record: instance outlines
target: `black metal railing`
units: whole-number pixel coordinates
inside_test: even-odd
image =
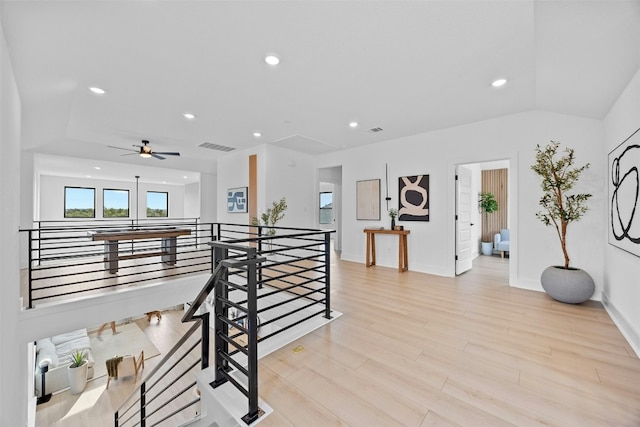
[[[204,325],[209,323],[208,313],[198,314],[207,308],[214,308],[214,355],[215,377],[211,385],[214,389],[229,382],[247,398],[247,414],[241,419],[249,425],[263,414],[258,404],[258,359],[261,344],[272,337],[296,327],[316,316],[331,317],[330,298],[330,231],[281,228],[274,234],[261,235],[262,230],[257,227],[228,224],[216,224],[216,234],[220,240],[210,242],[216,267],[210,278],[186,311],[182,322],[193,321],[197,322],[145,380],[141,386],[115,414],[115,427],[134,425],[157,425],[169,419],[172,426],[179,415],[182,422],[195,400],[182,403],[177,402],[195,382],[190,382],[184,387],[172,387],[174,382],[164,377],[176,369],[176,376],[181,378],[187,374],[178,368],[181,359],[171,364],[169,357],[179,353],[179,348],[187,346],[186,339],[195,333],[199,324],[201,332],[202,368],[208,367],[208,345],[204,341],[208,334]],[[161,380],[171,384],[161,389],[168,394],[162,398],[149,394]],[[148,406],[153,402],[162,402],[164,406],[160,408]],[[162,372],[157,381],[152,378]],[[168,392],[170,386],[176,391]]]
[[[20,230],[28,236],[28,264],[24,300],[28,302],[27,308],[32,308],[39,303],[59,301],[71,297],[96,294],[119,286],[167,279],[204,272],[210,272],[212,268],[210,248],[205,244],[215,238],[213,233],[217,226],[212,223],[203,223],[195,219],[165,219],[161,221],[155,220],[125,221],[120,220],[48,222],[37,222],[35,228]]]

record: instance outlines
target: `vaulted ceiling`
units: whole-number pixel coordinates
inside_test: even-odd
[[[266,143],[314,154],[343,149],[534,109],[602,119],[640,66],[640,1],[484,0],[408,1],[59,1],[0,1],[0,17],[22,102],[23,149],[43,153],[213,173],[226,153],[201,147],[203,142],[238,149]],[[142,158],[108,146],[130,148],[148,138],[155,151],[180,151],[183,155],[162,160]],[[280,57],[280,65],[270,67],[263,59],[271,53]],[[499,89],[490,83],[501,76],[509,81]],[[103,96],[88,91],[93,86],[107,90]],[[195,114],[195,119],[184,118],[186,111]]]

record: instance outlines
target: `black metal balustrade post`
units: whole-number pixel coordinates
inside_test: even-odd
[[[331,320],[331,316],[330,281],[330,267],[331,263],[330,256],[330,233],[326,231],[325,236],[324,250],[325,258],[325,313],[324,317]]]
[[[140,427],[146,427],[146,383],[143,381],[140,388]]]
[[[214,355],[215,371],[215,379],[212,384],[214,388],[228,381],[222,373],[229,371],[229,364],[227,360],[222,357],[222,354],[228,354],[228,343],[222,336],[228,336],[228,324],[222,319],[228,319],[228,306],[222,302],[228,300],[228,288],[223,282],[228,281],[228,272],[225,271],[222,276],[216,281],[214,289],[215,305],[215,351]],[[228,249],[219,247],[215,247],[215,265],[228,258]]]
[[[258,364],[257,315],[257,267],[256,262],[250,262],[247,266],[247,311],[248,337],[247,352],[248,364],[247,368],[248,372],[248,392],[249,408],[248,413],[242,419],[246,424],[250,424],[259,417],[258,396]],[[256,260],[256,248],[250,248],[247,255],[249,260]]]
[[[203,370],[209,367],[209,337],[210,317],[210,313],[206,311],[201,317],[201,332],[202,336],[201,349],[201,367]]]
[[[33,256],[32,252],[33,230],[29,230],[28,239],[28,307],[29,309],[33,308],[33,296],[32,275],[32,268]],[[43,392],[44,395],[44,389]]]

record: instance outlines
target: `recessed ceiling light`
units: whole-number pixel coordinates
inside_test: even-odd
[[[253,135],[255,137],[261,137],[261,133],[259,132],[254,132]]]
[[[189,177],[187,176],[183,176],[184,179],[187,179]]]
[[[91,178],[91,175],[86,175],[86,178]]]
[[[90,87],[89,90],[95,94],[102,95],[106,93],[107,92],[103,89],[98,87]]]
[[[490,84],[494,87],[500,87],[504,86],[507,82],[507,79],[505,78],[500,78],[495,80]]]
[[[265,62],[269,65],[274,66],[278,65],[280,61],[280,58],[274,54],[269,54],[264,58]]]
[[[94,169],[97,170],[101,170],[101,167],[97,166],[94,166]]]
[[[184,113],[183,116],[187,119],[192,120],[196,118],[197,117],[193,114],[191,113]]]
[[[354,121],[353,121],[349,123],[349,125],[351,128],[355,128],[358,127],[358,123]]]

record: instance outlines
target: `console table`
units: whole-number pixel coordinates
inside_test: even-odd
[[[366,233],[366,266],[369,267],[376,264],[375,234],[386,234],[397,235],[399,240],[398,259],[398,271],[403,272],[408,270],[408,257],[407,236],[411,232],[408,230],[372,229],[364,229],[364,233]]]
[[[142,257],[161,256],[162,262],[171,265],[175,265],[176,261],[177,243],[176,238],[179,236],[192,234],[190,229],[180,229],[172,227],[158,229],[118,230],[107,230],[93,231],[87,232],[93,241],[104,241],[105,266],[111,274],[115,274],[118,270],[118,261],[121,260],[138,258]],[[154,252],[142,252],[137,254],[125,255],[119,255],[118,241],[136,240],[138,239],[161,239],[161,246],[160,251]]]

